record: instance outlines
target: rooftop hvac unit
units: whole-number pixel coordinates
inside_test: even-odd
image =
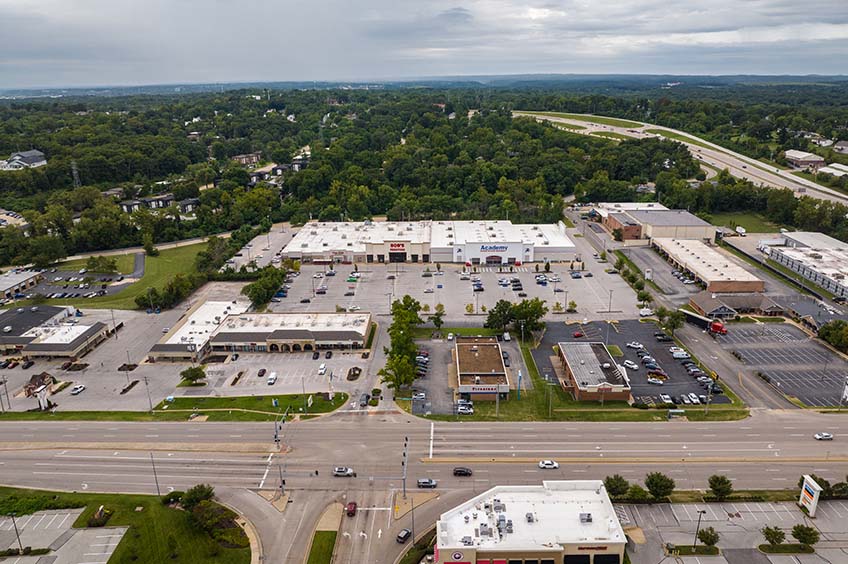
[[[336,232],[338,231],[338,227],[337,226],[333,226],[332,231]]]
[[[473,544],[473,540],[471,536],[464,536],[461,540],[463,545],[466,546],[472,546]]]
[[[312,235],[318,235],[317,230],[311,230],[310,233]]]
[[[592,523],[593,521],[592,514],[590,513],[581,513],[580,512],[579,517],[581,523]]]
[[[499,500],[495,500],[493,507],[494,511],[498,512],[502,512],[506,510],[506,505]]]
[[[535,520],[534,514],[532,512],[528,512],[525,516],[528,523],[533,523]]]
[[[344,234],[341,235],[341,239],[347,239],[347,234],[342,233]]]

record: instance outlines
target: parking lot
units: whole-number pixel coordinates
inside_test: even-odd
[[[303,265],[300,276],[293,279],[287,297],[269,305],[272,311],[333,311],[338,306],[344,308],[358,307],[363,311],[382,314],[387,313],[392,300],[407,294],[417,299],[432,312],[439,302],[445,306],[447,322],[468,321],[467,307],[481,314],[500,300],[518,301],[536,297],[546,300],[550,310],[557,301],[565,308],[569,301],[575,301],[578,307],[572,318],[593,320],[614,317],[637,317],[638,309],[633,291],[619,275],[605,273],[604,269],[609,266],[590,259],[581,278],[571,279],[566,265],[554,264],[551,273],[561,281],[543,286],[535,283],[535,267],[514,267],[512,272],[505,268],[501,273],[497,267],[477,267],[477,272],[467,272],[469,280],[462,280],[462,266],[453,264],[441,265],[441,274],[431,265],[418,264],[358,265],[359,278],[355,281],[348,281],[348,275],[355,270],[352,265],[335,265],[335,276],[326,276],[327,266]],[[499,286],[498,279],[519,278],[524,296],[510,286]],[[474,291],[470,276],[476,276],[482,284],[484,291]],[[584,272],[592,273],[588,278]]]
[[[622,250],[644,274],[648,268],[652,270],[652,280],[670,300],[680,305],[687,303],[691,296],[704,290],[699,284],[685,284],[672,274],[674,268],[655,251],[649,247],[636,247]]]
[[[798,399],[807,405],[821,407],[834,407],[839,405],[848,368],[848,364],[824,346],[812,339],[800,329],[790,324],[767,324],[758,325],[740,324],[733,325],[726,336],[722,336],[718,340],[722,347],[732,352],[744,363],[761,373],[782,393]]]
[[[105,564],[113,553],[126,531],[125,527],[110,527],[86,529],[75,529],[71,527],[83,510],[78,509],[40,511],[29,515],[17,516],[14,526],[10,517],[0,517],[0,549],[19,546],[13,529],[16,524],[20,537],[21,545],[36,548],[49,548],[53,551],[50,556],[43,557],[56,564]],[[21,561],[34,562],[40,557],[23,558]]]
[[[679,398],[683,395],[694,394],[698,396],[706,396],[707,392],[694,377],[689,375],[680,361],[672,358],[669,347],[674,346],[673,342],[657,342],[654,333],[658,331],[653,323],[641,323],[637,320],[624,320],[611,324],[600,322],[567,324],[563,323],[550,324],[541,345],[533,352],[540,374],[553,373],[551,362],[552,347],[558,342],[598,341],[605,342],[608,334],[608,344],[618,346],[625,355],[615,359],[619,364],[629,359],[639,367],[635,370],[627,369],[633,397],[636,402],[650,405],[661,404],[660,394],[667,394],[676,402],[686,408],[697,408],[697,405],[687,404]],[[655,358],[659,367],[669,375],[662,385],[648,383],[645,368],[637,355],[637,350],[626,346],[631,342],[639,342]],[[725,394],[716,394],[710,399],[713,404],[730,403]],[[577,330],[584,335],[581,337],[573,337]]]
[[[288,223],[280,223],[273,226],[269,233],[259,235],[237,252],[227,265],[237,270],[252,261],[256,263],[257,267],[262,268],[272,263],[275,258],[277,252],[282,250],[291,240],[293,236],[297,233],[297,229],[292,229]]]
[[[136,271],[127,275],[111,274],[53,269],[43,272],[44,279],[35,286],[27,290],[25,296],[27,297],[39,294],[49,297],[62,298],[73,298],[80,301],[83,308],[86,298],[116,293],[122,290],[142,276],[144,272],[144,253],[137,253],[135,261]]]

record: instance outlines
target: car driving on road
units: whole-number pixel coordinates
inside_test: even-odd
[[[537,466],[541,469],[558,469],[559,465],[556,461],[550,460],[540,460]]]
[[[75,386],[71,389],[71,395],[78,395],[81,393],[86,389],[85,385],[80,384]]]
[[[333,470],[333,476],[338,477],[356,477],[356,472],[352,468],[346,467],[335,467]]]
[[[817,440],[833,440],[833,436],[831,433],[825,432],[815,433],[814,438]]]

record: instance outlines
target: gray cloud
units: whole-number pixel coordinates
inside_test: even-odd
[[[848,74],[848,3],[843,0],[621,0],[613,2],[578,0],[526,2],[519,0],[418,0],[412,4],[381,0],[319,0],[312,2],[289,0],[61,0],[0,0],[0,87],[57,86],[258,80],[360,80],[462,74],[571,73],[629,73],[718,74],[743,73]]]

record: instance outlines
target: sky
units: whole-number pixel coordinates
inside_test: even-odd
[[[0,88],[303,80],[362,81],[444,76],[553,73],[632,74],[848,74],[848,0],[570,0],[546,2],[495,0],[0,0]]]

